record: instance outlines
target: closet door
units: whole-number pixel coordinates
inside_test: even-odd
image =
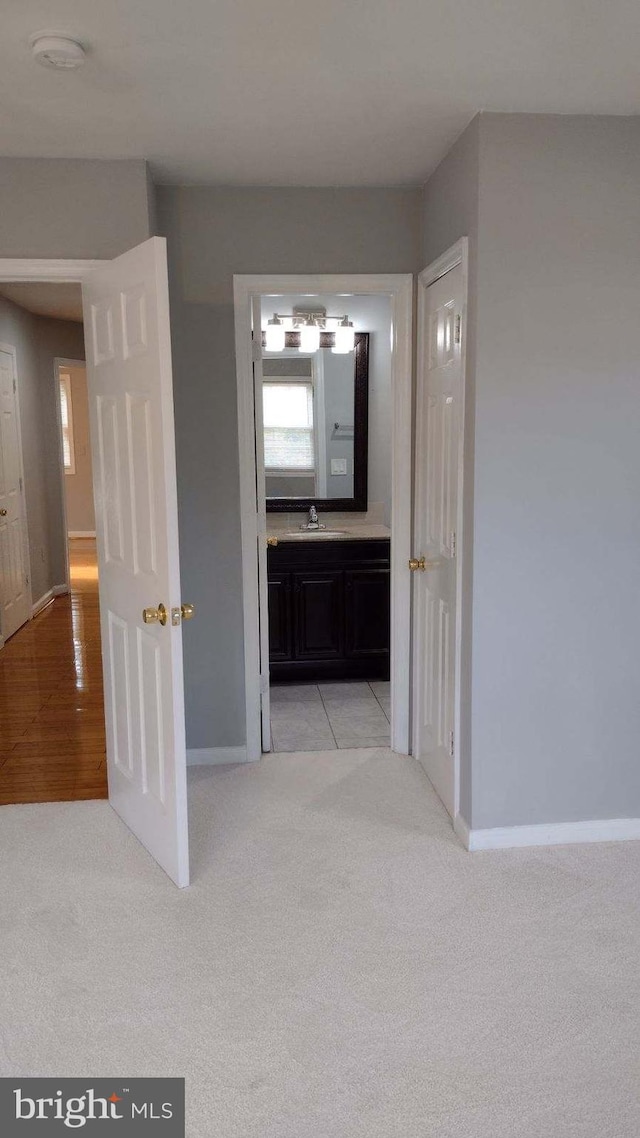
[[[1,607],[0,636],[6,641],[31,617],[31,599],[28,582],[27,537],[25,500],[22,464],[20,425],[18,406],[15,348],[0,344],[0,601]]]

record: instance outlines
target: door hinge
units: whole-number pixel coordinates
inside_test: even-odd
[[[266,695],[269,691],[269,673],[260,675],[260,689],[261,695]]]
[[[449,737],[449,753],[450,757],[454,757],[455,752],[454,745],[454,732],[450,730]]]
[[[21,492],[23,489],[23,480],[21,476],[19,478],[19,488]]]
[[[259,339],[254,336],[252,340],[252,357],[254,362],[258,362],[262,357],[262,349],[261,344]]]
[[[450,542],[451,556],[456,558],[457,550],[457,538],[456,531],[452,531],[450,535]]]
[[[458,345],[461,343],[461,315],[457,314],[455,320],[454,343]]]
[[[17,389],[16,384],[16,380],[14,377],[13,382],[13,391],[15,394]]]

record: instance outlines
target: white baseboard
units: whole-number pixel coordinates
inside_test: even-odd
[[[235,764],[248,762],[246,746],[239,746],[235,747],[187,749],[187,766]]]
[[[462,815],[458,813],[453,820],[453,827],[455,832],[460,839],[464,847],[468,850],[470,849],[469,841],[470,831],[468,825]]]
[[[510,827],[470,830],[465,820],[459,815],[454,822],[454,829],[469,852],[513,848],[548,846],[571,844],[640,840],[640,818],[607,819],[573,822],[526,825]]]
[[[68,538],[96,538],[96,531],[94,530],[92,531],[68,531]]]
[[[62,584],[53,587],[40,597],[32,606],[31,616],[34,617],[40,612],[57,596],[67,594],[69,590],[67,584]]]
[[[32,618],[36,616],[41,611],[54,599],[53,589],[50,589],[37,600],[32,606]]]

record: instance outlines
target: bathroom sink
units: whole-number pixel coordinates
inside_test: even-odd
[[[289,540],[293,539],[298,540],[308,540],[329,539],[344,536],[347,531],[343,530],[335,530],[324,529],[320,530],[288,531],[283,536]]]

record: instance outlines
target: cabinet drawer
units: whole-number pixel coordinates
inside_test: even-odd
[[[276,546],[269,547],[267,551],[268,572],[286,570],[302,570],[309,567],[312,571],[323,568],[356,566],[362,562],[375,567],[389,567],[390,549],[389,538],[380,540],[328,541],[288,542],[282,541]]]

